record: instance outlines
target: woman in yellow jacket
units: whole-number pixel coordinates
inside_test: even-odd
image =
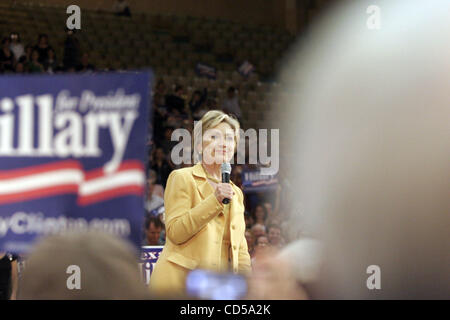
[[[173,171],[168,178],[164,197],[165,207],[166,244],[154,268],[150,281],[150,286],[153,293],[161,295],[185,295],[185,283],[187,274],[194,269],[205,269],[221,272],[229,272],[246,274],[251,271],[250,258],[245,236],[245,229],[243,195],[239,187],[231,183],[221,183],[221,163],[230,162],[235,152],[239,137],[239,124],[237,120],[220,111],[214,110],[207,112],[194,129],[194,159],[201,158],[194,166]],[[229,204],[222,204],[224,198],[230,199]]]

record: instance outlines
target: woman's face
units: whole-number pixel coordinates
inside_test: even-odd
[[[235,134],[232,128],[228,123],[223,122],[213,128],[208,129],[203,135],[202,154],[202,160],[207,164],[221,164],[225,162],[229,163],[232,158],[234,154],[235,146]]]
[[[263,208],[261,206],[257,206],[255,212],[255,216],[257,220],[264,220],[265,216]]]
[[[267,238],[268,237],[263,236],[259,236],[261,237],[258,237],[256,245],[259,247],[264,247],[268,246],[269,242]]]

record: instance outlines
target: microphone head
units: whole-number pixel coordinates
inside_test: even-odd
[[[228,163],[222,163],[221,167],[221,171],[222,173],[226,173],[231,174],[231,165]]]

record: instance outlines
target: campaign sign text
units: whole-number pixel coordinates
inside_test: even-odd
[[[150,280],[151,274],[153,272],[154,266],[156,263],[159,256],[163,249],[163,246],[143,246],[141,247],[141,251],[140,264],[142,277],[146,284],[148,285]]]
[[[0,77],[0,251],[26,252],[36,237],[69,231],[100,230],[126,237],[138,246],[144,216],[143,195],[145,184],[145,163],[149,100],[150,72],[135,73],[80,75],[10,76]]]

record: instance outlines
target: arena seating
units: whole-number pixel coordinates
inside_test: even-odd
[[[184,85],[188,96],[196,89],[207,87],[220,105],[229,85],[240,86],[240,103],[243,114],[244,127],[264,128],[268,115],[270,93],[278,62],[294,39],[285,31],[266,26],[242,25],[217,19],[162,15],[135,14],[130,18],[116,16],[109,12],[82,10],[81,31],[77,33],[83,52],[89,52],[91,62],[99,69],[138,69],[151,67],[155,71],[157,78],[162,78],[169,84],[178,83]],[[0,4],[0,35],[5,36],[14,31],[19,33],[24,45],[35,44],[39,33],[47,33],[58,59],[62,59],[67,15],[64,7],[50,7],[28,6],[22,3],[13,7]],[[196,76],[194,68],[198,61],[216,67],[218,71],[216,80],[210,80]],[[245,59],[255,65],[255,73],[245,80],[236,70]]]

